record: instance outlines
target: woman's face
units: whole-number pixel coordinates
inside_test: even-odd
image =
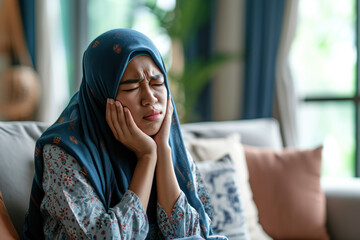
[[[146,135],[153,136],[158,132],[162,124],[166,112],[167,102],[167,91],[164,80],[165,80],[163,74],[151,58],[144,55],[136,57],[129,62],[121,79],[116,98],[123,106],[129,109],[136,124]]]

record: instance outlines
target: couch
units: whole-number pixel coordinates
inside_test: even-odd
[[[2,193],[5,204],[17,232],[21,235],[25,213],[28,207],[30,190],[34,171],[33,160],[33,153],[36,140],[49,125],[45,123],[37,122],[0,122],[0,192]],[[360,179],[330,179],[322,178],[321,185],[326,197],[326,220],[327,230],[332,240],[343,240],[360,239]],[[229,134],[238,133],[241,135],[241,142],[248,145],[259,147],[267,147],[280,150],[283,148],[278,122],[273,119],[257,119],[253,120],[245,120],[222,122],[192,123],[182,125],[182,131],[184,139],[205,138],[224,137]]]

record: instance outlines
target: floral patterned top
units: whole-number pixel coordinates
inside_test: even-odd
[[[42,185],[45,193],[41,206],[41,213],[44,220],[44,224],[43,228],[46,239],[172,239],[196,235],[202,235],[200,226],[198,213],[190,206],[185,195],[182,191],[172,210],[170,219],[159,203],[157,205],[157,220],[160,231],[155,228],[151,228],[148,223],[146,213],[137,195],[128,189],[120,202],[112,208],[106,211],[96,192],[90,183],[82,169],[75,159],[61,148],[55,145],[47,144],[43,149],[44,168]],[[193,173],[196,180],[196,189],[200,198],[204,205],[205,209],[210,210],[212,209],[209,198],[199,174],[196,166],[189,155]]]

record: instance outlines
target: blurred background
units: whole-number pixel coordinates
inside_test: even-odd
[[[326,176],[345,177],[360,177],[360,74],[358,60],[360,46],[359,35],[359,0],[159,0],[0,0],[0,121],[15,121],[20,120],[54,122],[73,94],[78,90],[82,77],[82,54],[92,40],[105,31],[115,28],[131,28],[141,31],[151,38],[162,54],[168,70],[171,88],[182,123],[201,121],[219,121],[273,117],[280,121],[285,147],[308,148],[324,145],[322,174]]]

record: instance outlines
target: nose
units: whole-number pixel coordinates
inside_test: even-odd
[[[141,104],[144,106],[150,106],[156,103],[158,100],[155,95],[154,92],[149,85],[146,84],[142,89],[142,95]]]

